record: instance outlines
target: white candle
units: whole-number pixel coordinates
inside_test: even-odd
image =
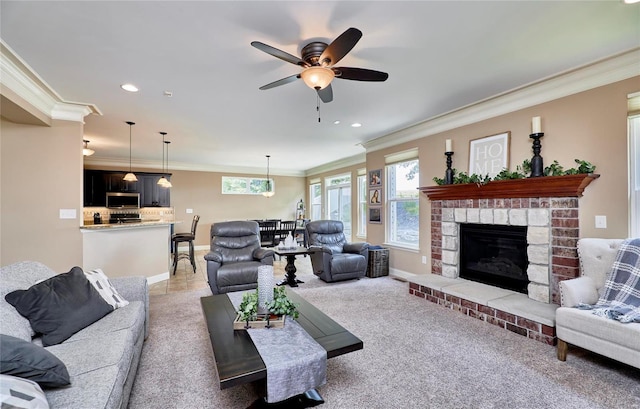
[[[450,139],[446,139],[445,146],[445,152],[452,152],[452,140]]]
[[[538,116],[532,118],[532,134],[541,133],[541,118]]]

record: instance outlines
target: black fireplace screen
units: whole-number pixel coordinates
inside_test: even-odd
[[[529,282],[527,275],[528,258],[527,253],[527,226],[490,225],[476,224],[460,224],[460,268],[459,277],[527,294],[527,286]]]

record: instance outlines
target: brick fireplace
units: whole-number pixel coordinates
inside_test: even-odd
[[[600,175],[579,175],[544,177],[490,182],[484,185],[449,185],[420,188],[431,199],[431,273],[456,280],[459,275],[460,243],[459,232],[461,223],[496,225],[527,226],[527,254],[529,262],[527,269],[529,299],[546,304],[559,304],[559,281],[579,276],[579,264],[576,247],[579,236],[579,199],[587,185]],[[548,343],[555,342],[555,330],[549,322],[543,324],[450,295],[411,282],[410,293],[460,311],[521,334]]]

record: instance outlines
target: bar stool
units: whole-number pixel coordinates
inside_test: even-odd
[[[171,236],[173,251],[173,273],[175,276],[178,261],[181,259],[189,259],[193,268],[194,273],[196,273],[196,266],[194,250],[194,245],[193,243],[195,239],[197,225],[201,216],[195,215],[193,218],[190,233],[176,233]],[[179,244],[184,242],[188,243],[189,247],[188,253],[179,253]]]

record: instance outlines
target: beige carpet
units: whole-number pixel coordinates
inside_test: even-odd
[[[319,389],[326,402],[321,408],[573,408],[577,409],[604,408],[640,408],[640,371],[575,348],[571,349],[566,362],[557,361],[554,348],[484,323],[408,294],[407,284],[386,277],[327,284],[308,274],[301,274],[304,283],[296,291],[363,340],[364,350],[329,359],[327,371],[328,383]],[[210,295],[209,289],[151,297],[151,334],[145,346],[128,408],[245,408],[259,396],[251,385],[219,390],[209,341],[199,302],[201,296]]]

